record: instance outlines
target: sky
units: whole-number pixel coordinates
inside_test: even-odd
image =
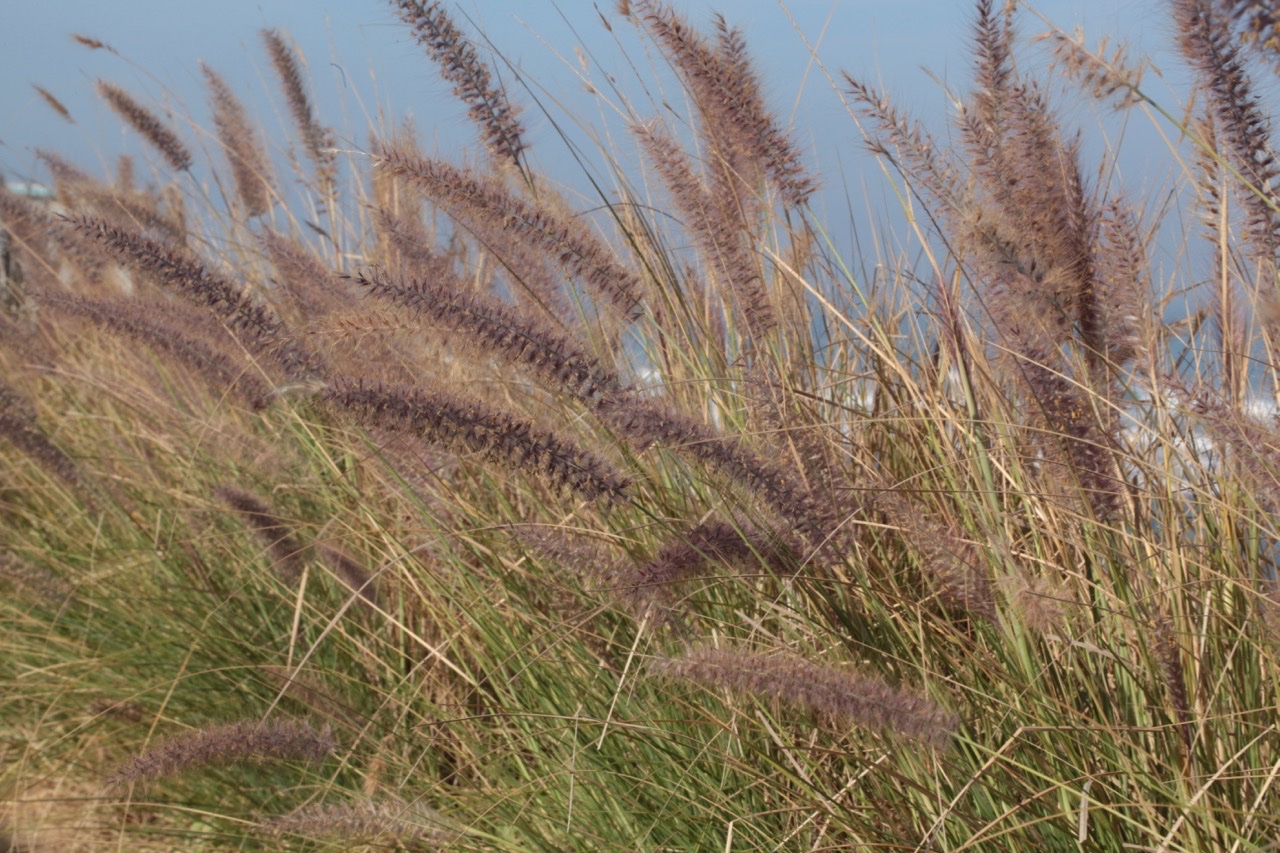
[[[155,158],[92,93],[97,78],[120,84],[150,105],[172,107],[175,125],[197,150],[216,157],[198,62],[206,62],[226,78],[279,150],[293,136],[257,32],[267,26],[286,31],[305,57],[321,120],[338,129],[340,148],[367,150],[370,129],[411,117],[428,151],[466,160],[478,140],[464,109],[385,0],[222,0],[216,3],[179,3],[172,0],[0,0],[5,11],[0,42],[0,172],[9,180],[44,177],[35,150],[52,149],[94,174],[105,174],[120,153],[134,153],[142,163]],[[814,202],[842,245],[841,229],[874,229],[900,205],[839,94],[841,70],[875,83],[944,138],[948,132],[948,86],[963,93],[970,73],[969,44],[973,3],[966,0],[677,0],[672,5],[703,26],[717,8],[744,30],[773,108],[789,124],[814,171],[824,175],[824,191]],[[534,166],[584,193],[583,169],[601,168],[590,152],[592,135],[610,139],[624,161],[635,153],[617,119],[624,96],[641,116],[662,112],[664,99],[680,110],[680,94],[656,53],[616,11],[615,0],[458,0],[452,7],[462,28],[498,54],[497,64],[523,110]],[[1081,27],[1091,42],[1103,34],[1128,41],[1134,54],[1151,56],[1162,73],[1153,88],[1175,108],[1185,98],[1190,77],[1170,49],[1172,28],[1163,20],[1163,0],[1040,0],[1034,9],[1066,31]],[[1156,128],[1145,118],[1118,119],[1106,109],[1076,95],[1064,115],[1086,129],[1087,151],[1098,157],[1119,138],[1121,171],[1142,198],[1170,182],[1171,160]],[[76,124],[64,122],[38,97],[31,84],[44,86],[70,109]],[[1022,13],[1020,32],[1028,37],[1047,28],[1034,14]],[[71,32],[102,40],[115,51],[88,50],[70,37]],[[586,168],[572,157],[561,132],[586,156]]]

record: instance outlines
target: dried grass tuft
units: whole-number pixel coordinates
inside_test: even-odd
[[[504,91],[495,84],[488,66],[479,57],[474,46],[460,31],[442,3],[417,0],[394,0],[402,19],[411,29],[417,42],[425,47],[446,80],[454,85],[454,94],[470,107],[471,118],[481,130],[485,143],[494,156],[519,167],[524,146],[522,126],[517,118],[517,112]]]

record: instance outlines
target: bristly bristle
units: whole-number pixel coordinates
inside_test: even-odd
[[[204,330],[198,317],[192,316],[196,309],[180,310],[183,306],[160,302],[150,303],[135,299],[99,299],[42,292],[34,296],[37,303],[56,313],[87,320],[110,332],[166,354],[206,379],[211,390],[219,394],[229,391],[241,398],[253,409],[264,408],[272,391],[250,364],[239,362],[202,339]]]
[[[1108,38],[1104,35],[1094,50],[1085,47],[1082,34],[1078,32],[1072,37],[1058,30],[1041,37],[1051,41],[1055,66],[1086,89],[1098,100],[1112,103],[1122,110],[1143,102],[1145,96],[1141,92],[1142,78],[1147,65],[1143,62],[1131,63],[1123,44],[1117,44],[1108,52]]]
[[[72,33],[71,38],[77,43],[91,50],[105,50],[114,53],[117,52],[104,42],[96,38],[86,35],[78,33]]]
[[[78,273],[91,285],[99,283],[110,261],[105,252],[79,238],[74,229],[65,221],[51,214],[45,207],[5,189],[0,189],[0,215],[13,246],[10,251],[22,259],[28,278],[52,279],[63,258],[73,262]]]
[[[17,392],[0,382],[0,435],[38,462],[46,470],[60,479],[68,486],[81,491],[85,484],[80,468],[68,454],[57,446],[39,429],[31,405]]]
[[[1025,384],[1033,409],[1030,421],[1037,426],[1038,445],[1047,455],[1046,473],[1059,484],[1067,486],[1065,494],[1079,496],[1094,518],[1103,521],[1113,521],[1121,517],[1128,489],[1116,457],[1118,420],[1106,411],[1108,398],[1069,378],[1054,366],[1056,352],[1044,338],[1036,335],[1030,324],[1017,325],[1009,318],[1003,320],[1004,332],[1015,355],[1011,355],[1012,368]]]
[[[264,822],[261,827],[272,834],[341,839],[347,843],[375,843],[419,846],[424,844],[442,848],[453,843],[460,835],[445,828],[443,817],[420,805],[386,802],[315,804],[301,807],[289,813]],[[437,825],[423,825],[423,819],[429,819]]]
[[[1280,15],[1274,4],[1255,0],[1215,0],[1216,12],[1225,18],[1227,27],[1238,34],[1240,44],[1270,62],[1274,70],[1280,71]]]
[[[472,219],[467,225],[475,238],[500,266],[523,314],[527,309],[559,327],[577,325],[575,312],[564,292],[564,276],[549,265],[542,253],[531,248],[502,227]],[[385,275],[410,275],[416,280],[433,282],[435,287],[446,286],[461,292],[473,290],[459,273],[456,252],[438,247],[418,219],[397,214],[385,208],[376,208],[374,218],[382,246],[380,268],[385,268]]]
[[[977,544],[966,540],[954,526],[929,515],[923,507],[907,498],[906,494],[899,490],[888,488],[881,491],[876,498],[876,505],[885,511],[893,524],[903,529],[911,547],[920,555],[922,571],[944,605],[983,620],[994,622],[997,616],[990,572]]]
[[[617,563],[609,579],[612,594],[641,613],[652,607],[660,611],[676,607],[679,587],[685,582],[711,573],[720,574],[727,568],[746,574],[763,573],[785,577],[794,573],[801,564],[799,557],[803,550],[794,543],[787,543],[776,534],[719,520],[705,522],[665,543],[653,559],[642,563]]]
[[[1166,694],[1174,713],[1178,731],[1186,749],[1191,751],[1195,737],[1194,707],[1192,703],[1185,674],[1182,645],[1175,633],[1172,618],[1166,614],[1159,614],[1153,621],[1154,642],[1153,647],[1163,680]]]
[[[276,272],[273,281],[280,291],[283,302],[293,309],[293,316],[301,323],[312,322],[332,312],[352,309],[357,304],[357,295],[341,276],[327,266],[317,255],[298,240],[265,227],[259,234],[259,240]]]
[[[29,562],[12,554],[0,553],[0,585],[20,595],[36,597],[48,603],[60,606],[73,594],[74,588],[68,580],[51,571],[47,567]]]
[[[1137,217],[1129,206],[1121,201],[1113,201],[1107,206],[1099,220],[1098,276],[1101,286],[1098,301],[1101,321],[1099,339],[1103,346],[1106,362],[1111,369],[1119,369],[1134,361],[1139,371],[1149,367],[1150,358],[1149,339],[1146,328],[1153,313],[1149,301],[1151,282],[1146,247],[1139,230]],[[1119,389],[1117,382],[1102,386]],[[1113,402],[1120,402],[1113,396]]]
[[[862,111],[874,120],[886,143],[869,140],[874,153],[891,154],[933,203],[931,209],[955,230],[958,218],[968,203],[958,194],[964,185],[952,151],[937,144],[923,126],[897,109],[886,95],[846,72],[843,79],[849,92],[862,106]]]
[[[93,178],[69,160],[54,152],[43,149],[36,149],[36,156],[47,168],[55,183],[57,189],[64,195],[69,195],[68,189],[77,185],[96,182]]]
[[[402,49],[438,66],[456,109],[418,102],[416,119],[370,97],[337,32],[332,63],[272,28],[255,41],[279,112],[270,124],[210,66],[191,68],[200,100],[188,116],[162,82],[94,38],[77,40],[148,86],[132,95],[105,81],[98,90],[127,121],[123,150],[72,158],[5,137],[8,153],[30,150],[32,176],[16,161],[0,194],[0,749],[0,847],[151,849],[854,850],[1252,849],[1280,837],[1280,678],[1280,161],[1239,26],[1280,59],[1280,10],[1258,0],[1172,0],[1165,12],[1181,43],[1187,98],[1139,88],[1142,68],[1100,39],[1042,29],[1026,0],[973,0],[947,46],[961,51],[927,114],[903,111],[890,88],[829,69],[819,60],[837,37],[853,68],[875,66],[855,32],[809,32],[805,15],[721,15],[675,0],[509,3],[389,0],[380,7]],[[822,156],[840,164],[833,193],[807,167],[817,144],[791,127],[821,97],[849,123]],[[947,4],[897,4],[907,34],[951,19]],[[69,118],[62,85],[21,90],[25,108]],[[524,44],[509,26],[538,7],[564,7],[562,26],[531,19]],[[564,72],[536,80],[541,29]],[[1176,172],[1129,195],[1135,171]],[[83,791],[87,761],[110,786]],[[761,65],[755,47],[795,47]]]
[[[75,229],[109,251],[123,264],[154,279],[162,287],[171,288],[196,304],[203,305],[238,334],[249,348],[275,362],[290,381],[304,381],[323,373],[323,364],[318,355],[306,349],[288,335],[282,322],[268,307],[256,300],[239,285],[212,270],[195,257],[183,251],[163,246],[139,234],[115,227],[93,217],[66,217]]]
[[[604,399],[597,412],[602,420],[624,440],[639,450],[656,444],[697,460],[742,486],[773,514],[792,523],[796,534],[812,548],[821,548],[839,541],[838,524],[839,508],[821,505],[793,472],[753,451],[736,436],[722,434],[683,414],[664,402],[637,395],[620,395]]]
[[[1275,423],[1250,417],[1220,393],[1202,383],[1197,387],[1187,388],[1176,377],[1166,376],[1163,382],[1181,398],[1182,405],[1196,416],[1196,423],[1218,444],[1229,450],[1233,466],[1242,474],[1252,491],[1251,499],[1256,501],[1270,513],[1280,512],[1280,431]]]
[[[168,246],[180,247],[186,243],[189,235],[185,224],[160,194],[151,189],[131,191],[92,179],[78,180],[70,173],[66,172],[67,164],[53,165],[52,160],[45,160],[53,173],[61,175],[57,180],[61,195],[82,214],[95,214],[110,223],[145,234]]]
[[[45,103],[52,109],[62,118],[69,123],[74,124],[75,120],[66,106],[54,95],[48,89],[33,83],[32,87]]]
[[[1221,146],[1213,150],[1225,154],[1231,169],[1244,180],[1236,194],[1247,215],[1248,236],[1258,259],[1274,266],[1280,247],[1280,215],[1271,196],[1280,184],[1280,166],[1271,147],[1270,124],[1262,109],[1239,49],[1234,43],[1227,19],[1212,0],[1176,0],[1172,4],[1174,20],[1178,27],[1179,45],[1184,57],[1198,72],[1208,109],[1214,120]]]
[[[125,154],[121,154],[117,159],[117,171],[116,186],[123,192],[129,192],[136,189],[135,171],[134,160],[132,156]]]

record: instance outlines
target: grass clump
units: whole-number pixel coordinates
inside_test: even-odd
[[[1149,209],[1092,170],[1039,79],[1018,62],[1017,5],[975,3],[972,91],[956,100],[955,145],[944,146],[885,94],[848,74],[839,85],[871,147],[938,226],[920,237],[922,267],[894,269],[888,289],[843,262],[809,203],[820,181],[764,96],[744,35],[721,16],[704,32],[663,2],[626,2],[609,20],[635,26],[670,64],[692,108],[677,124],[624,104],[630,133],[590,214],[545,178],[519,119],[520,102],[443,3],[392,4],[469,109],[485,148],[469,166],[424,154],[410,127],[371,129],[370,153],[337,151],[314,109],[300,54],[277,29],[261,34],[302,152],[293,193],[230,86],[205,66],[219,155],[202,164],[152,111],[109,83],[100,92],[155,149],[161,182],[140,189],[129,166],[102,180],[45,151],[59,207],[0,195],[13,267],[23,272],[0,336],[1,553],[0,788],[10,845],[145,849],[975,849],[1258,850],[1280,833],[1276,564],[1277,424],[1256,414],[1257,388],[1275,386],[1276,169],[1231,16],[1207,0],[1173,3],[1170,16],[1198,85],[1186,111],[1158,106],[1119,52],[1050,33],[1058,68],[1090,95],[1172,122],[1191,148],[1185,175],[1210,267],[1201,324],[1167,323],[1148,254]],[[194,175],[207,166],[227,195],[211,200]],[[636,185],[627,159],[643,163],[654,184]]]

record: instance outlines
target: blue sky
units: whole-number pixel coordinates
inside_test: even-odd
[[[364,0],[325,3],[303,0],[224,0],[218,3],[180,3],[170,0],[59,0],[42,4],[7,1],[0,36],[0,170],[10,179],[42,175],[34,150],[51,148],[97,174],[107,170],[121,152],[150,155],[92,93],[97,77],[117,82],[152,104],[170,104],[193,121],[177,125],[199,150],[216,153],[201,137],[210,125],[198,64],[203,59],[225,76],[278,147],[291,136],[257,33],[264,26],[288,31],[306,57],[322,119],[345,134],[342,146],[365,148],[370,126],[411,115],[429,151],[464,157],[477,140],[461,108],[387,2]],[[818,201],[837,233],[851,204],[862,229],[897,204],[874,159],[865,153],[858,130],[826,75],[846,70],[877,83],[941,134],[946,134],[947,97],[934,76],[963,91],[969,74],[968,39],[973,4],[967,0],[789,0],[686,0],[672,4],[703,25],[717,8],[745,30],[774,108],[790,121],[815,170],[824,174],[827,189]],[[465,30],[482,33],[530,90],[515,97],[525,105],[535,165],[569,184],[581,178],[556,131],[575,122],[605,128],[624,147],[621,125],[607,122],[618,102],[587,94],[583,74],[607,91],[605,73],[612,74],[640,114],[651,114],[679,94],[655,55],[615,11],[614,0],[521,0],[459,0],[455,7]],[[1175,106],[1184,95],[1189,76],[1169,50],[1171,35],[1160,0],[1045,0],[1034,7],[1065,30],[1082,26],[1091,40],[1104,34],[1130,41],[1136,54],[1151,54],[1168,79],[1153,86]],[[1121,167],[1140,197],[1168,182],[1174,168],[1155,130],[1140,116],[1126,125],[1078,96],[1067,114],[1093,137],[1125,135]],[[33,82],[53,92],[75,115],[76,125],[65,124],[33,92]],[[89,51],[68,37],[72,31],[100,39],[119,52]],[[1033,15],[1023,13],[1021,31],[1029,36],[1046,28]],[[553,111],[554,123],[531,102],[535,97]]]

